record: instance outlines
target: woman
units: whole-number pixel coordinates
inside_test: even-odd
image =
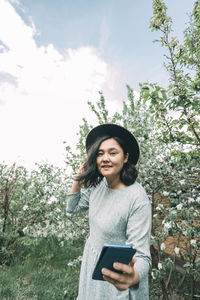
[[[89,209],[89,214],[90,234],[85,246],[83,256],[80,276],[78,300],[115,300],[119,299],[128,300],[145,300],[149,299],[148,285],[148,273],[151,265],[150,248],[151,214],[151,206],[148,198],[144,190],[140,184],[136,182],[137,174],[136,166],[139,156],[139,149],[137,141],[131,133],[123,127],[112,124],[103,124],[92,129],[88,135],[86,141],[87,159],[79,171],[74,181],[68,197],[68,206],[67,211],[71,213],[77,213]],[[104,268],[102,272],[105,281],[92,280],[92,274],[102,248],[104,243],[121,244],[131,244],[135,248],[137,252],[128,265],[117,263],[114,264],[114,269],[123,271],[122,275]],[[80,191],[83,185],[87,188],[84,192]]]

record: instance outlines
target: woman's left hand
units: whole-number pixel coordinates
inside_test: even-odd
[[[127,289],[132,286],[140,282],[138,281],[140,280],[138,271],[134,268],[134,265],[136,261],[136,259],[134,256],[129,264],[129,265],[124,264],[120,263],[114,263],[113,267],[115,268],[113,269],[119,270],[123,272],[122,274],[117,273],[105,268],[102,269],[103,278],[108,282],[114,285],[118,290],[122,291]]]

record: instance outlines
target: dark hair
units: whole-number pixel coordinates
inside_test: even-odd
[[[128,152],[129,154],[128,161],[124,165],[120,173],[120,180],[127,186],[128,186],[134,183],[137,177],[138,173],[138,172],[132,160],[132,156],[129,152],[127,146],[124,141],[120,138],[118,137],[105,136],[97,138],[96,142],[92,145],[88,151],[87,159],[86,160],[83,166],[83,172],[80,176],[76,176],[74,180],[81,181],[84,185],[86,187],[91,187],[95,186],[100,183],[103,178],[102,174],[98,171],[96,160],[99,148],[101,143],[106,140],[112,138],[116,140],[122,149],[125,156]]]

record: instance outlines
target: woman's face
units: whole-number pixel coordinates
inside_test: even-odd
[[[96,160],[98,169],[101,174],[108,179],[112,180],[119,176],[124,164],[128,161],[128,152],[125,156],[123,150],[116,140],[112,138],[109,138],[101,143],[98,150],[97,158]]]

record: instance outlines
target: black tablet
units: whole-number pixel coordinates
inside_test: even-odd
[[[108,244],[104,244],[100,255],[92,275],[92,279],[97,280],[104,280],[103,275],[101,271],[104,267],[110,270],[118,273],[122,273],[122,272],[113,268],[114,261],[115,262],[119,262],[128,265],[136,252],[136,250],[132,248],[132,245],[128,245]]]

